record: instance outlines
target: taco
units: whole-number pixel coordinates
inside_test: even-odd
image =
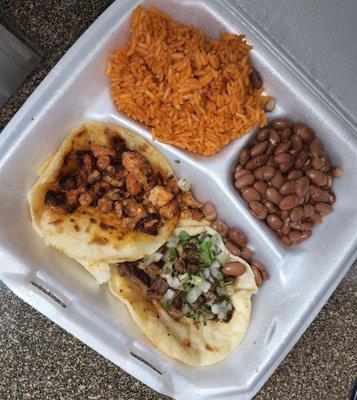
[[[48,160],[39,168],[40,178],[29,193],[29,202],[33,226],[38,233],[48,244],[85,265],[92,274],[99,276],[109,276],[109,263],[136,260],[153,253],[166,242],[175,228],[181,211],[180,190],[173,172],[165,158],[142,138],[129,130],[117,126],[88,122],[74,129],[64,142],[53,158]]]
[[[230,354],[242,340],[248,327],[251,309],[250,296],[257,291],[254,275],[248,263],[228,252],[219,233],[207,226],[178,227],[169,241],[156,252],[140,261],[123,263],[111,267],[111,277],[109,281],[109,287],[112,293],[126,304],[132,317],[140,327],[144,335],[159,349],[167,355],[193,366],[209,365],[220,361]]]

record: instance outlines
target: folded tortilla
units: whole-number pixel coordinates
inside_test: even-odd
[[[226,251],[230,261],[238,261],[246,265],[246,272],[235,280],[235,292],[231,297],[234,308],[232,317],[228,322],[210,321],[205,325],[185,316],[177,320],[173,318],[168,314],[159,301],[155,300],[151,301],[147,300],[145,289],[128,278],[120,276],[116,268],[112,266],[109,287],[114,296],[118,298],[126,304],[131,315],[149,341],[156,347],[168,356],[193,366],[202,366],[216,363],[224,359],[239,345],[245,334],[249,324],[251,309],[251,295],[257,292],[257,286],[255,282],[254,275],[249,265],[244,260],[229,253],[221,240],[220,247]],[[178,228],[174,231],[176,235],[183,230],[193,236],[203,232],[216,233],[208,226],[190,226]]]

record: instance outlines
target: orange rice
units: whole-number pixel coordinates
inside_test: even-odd
[[[248,76],[253,71],[248,54],[252,47],[245,42],[244,35],[222,33],[219,40],[208,38],[197,28],[180,24],[153,7],[146,8],[138,7],[132,13],[130,42],[120,47],[111,54],[107,69],[107,73],[111,80],[111,95],[118,109],[135,120],[145,124],[151,128],[153,137],[159,140],[202,155],[211,155],[221,150],[224,145],[245,134],[257,125],[266,125],[266,116],[263,108],[269,98],[262,95],[262,89],[254,89]]]

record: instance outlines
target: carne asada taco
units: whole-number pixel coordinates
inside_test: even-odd
[[[39,234],[49,244],[65,254],[78,260],[92,273],[99,276],[104,268],[108,272],[108,263],[136,260],[154,252],[167,241],[175,228],[181,211],[180,189],[171,167],[159,152],[138,135],[124,128],[99,123],[87,122],[74,129],[51,160],[46,161],[40,169],[40,178],[29,193],[29,202],[33,226]]]
[[[251,309],[250,296],[257,291],[254,275],[248,263],[228,252],[219,233],[207,226],[190,226],[177,228],[170,240],[157,251],[140,261],[123,263],[111,267],[111,277],[109,281],[109,287],[113,294],[126,304],[133,318],[137,323],[146,337],[159,349],[169,356],[193,366],[209,365],[220,361],[227,356],[238,346],[245,334],[249,323]]]

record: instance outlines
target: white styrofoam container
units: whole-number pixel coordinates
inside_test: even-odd
[[[249,140],[249,135],[228,145],[221,153],[208,158],[196,156],[157,142],[153,144],[166,156],[178,175],[192,179],[194,195],[201,201],[211,200],[216,203],[220,218],[240,228],[246,233],[258,259],[262,261],[272,276],[253,299],[252,319],[245,339],[233,354],[217,365],[199,368],[188,367],[165,356],[151,346],[130,317],[125,307],[109,293],[106,285],[98,286],[93,279],[80,265],[45,245],[32,228],[27,203],[27,193],[36,180],[36,167],[59,147],[74,125],[87,119],[122,125],[151,140],[148,130],[117,112],[111,101],[105,70],[108,52],[128,40],[130,13],[141,1],[118,0],[92,25],[53,69],[7,126],[0,137],[0,277],[11,290],[42,313],[82,341],[141,381],[158,391],[179,399],[250,399],[261,387],[311,322],[347,271],[356,255],[357,235],[357,140],[352,120],[317,87],[305,74],[243,11],[224,0],[189,1],[155,0],[150,2],[183,23],[190,23],[204,30],[208,35],[217,37],[222,30],[246,34],[249,43],[253,45],[252,57],[256,67],[263,75],[266,92],[277,97],[278,106],[273,115],[287,115],[307,123],[315,129],[335,164],[344,164],[346,174],[333,184],[337,199],[333,213],[315,228],[312,238],[294,249],[282,246],[265,225],[253,218],[231,184],[230,172],[240,150]],[[137,354],[155,367],[156,371],[131,355]],[[52,293],[52,298],[42,291],[38,285]],[[61,300],[60,305],[53,296]]]

